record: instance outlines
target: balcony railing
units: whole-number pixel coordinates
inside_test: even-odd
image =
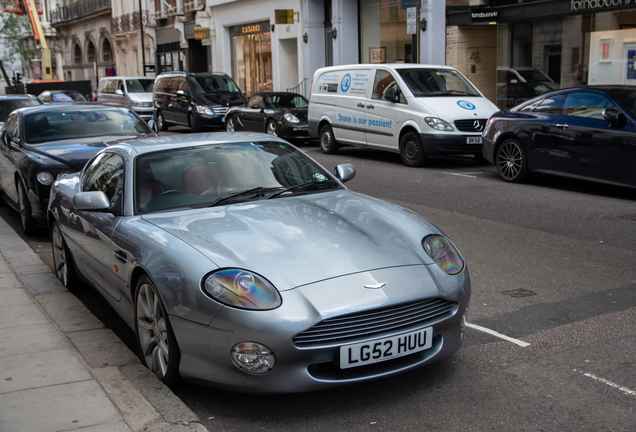
[[[128,32],[140,30],[139,14],[138,12],[134,12],[111,18],[111,35],[122,34]],[[154,19],[149,18],[151,14],[147,10],[143,10],[142,13],[143,27],[146,28],[150,25],[154,25]]]
[[[184,10],[185,12],[189,12],[199,10],[203,10],[205,7],[205,0],[184,0],[183,3]]]
[[[102,11],[110,11],[111,7],[111,0],[82,0],[72,4],[56,8],[50,12],[50,22],[54,25],[60,23],[77,19]]]

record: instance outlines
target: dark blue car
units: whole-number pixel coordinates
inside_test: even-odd
[[[5,201],[20,212],[23,229],[26,235],[33,235],[39,226],[46,226],[46,210],[48,205],[50,186],[57,177],[65,173],[72,173],[80,171],[92,156],[107,145],[123,140],[155,135],[148,125],[129,109],[88,103],[78,104],[45,105],[14,110],[7,118],[0,132],[0,194]]]
[[[532,171],[631,187],[636,187],[636,86],[591,86],[565,89],[544,94],[509,110],[496,112],[488,121],[484,131],[483,156],[496,166],[502,179],[508,182],[523,182]]]

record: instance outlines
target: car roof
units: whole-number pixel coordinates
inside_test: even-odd
[[[23,99],[31,99],[36,98],[36,96],[29,94],[15,94],[13,95],[0,95],[0,100],[4,100]]]
[[[217,145],[236,144],[250,142],[277,142],[291,146],[288,142],[276,137],[267,134],[251,132],[212,132],[208,133],[184,134],[143,138],[123,142],[109,147],[111,150],[119,148],[125,151],[139,155],[165,150],[174,149],[180,149],[205,145]]]
[[[252,95],[251,97],[258,96],[264,97],[267,96],[288,95],[299,96],[303,96],[299,94],[292,92],[287,92],[279,91],[277,92],[259,92]]]
[[[116,110],[122,110],[130,111],[125,107],[120,105],[100,103],[96,103],[87,101],[83,102],[69,102],[56,104],[40,105],[22,108],[15,110],[23,114],[31,114],[41,112],[63,111],[72,110],[76,111],[78,110],[89,111],[94,110],[97,108],[104,108]]]
[[[99,80],[106,80],[125,79],[155,79],[155,77],[145,76],[115,76],[111,77],[104,77]]]

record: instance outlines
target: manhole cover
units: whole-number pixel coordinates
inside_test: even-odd
[[[531,296],[536,295],[536,293],[528,290],[522,289],[517,289],[513,290],[503,291],[502,293],[510,296],[514,298],[519,298]]]
[[[636,214],[621,214],[616,216],[619,218],[628,219],[628,220],[632,220],[636,221]]]

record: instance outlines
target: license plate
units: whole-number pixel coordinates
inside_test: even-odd
[[[351,368],[384,361],[404,356],[425,350],[431,348],[433,331],[432,327],[426,328],[391,337],[355,344],[347,345],[340,347],[340,365],[341,369]]]
[[[467,137],[467,144],[482,144],[482,137]]]

